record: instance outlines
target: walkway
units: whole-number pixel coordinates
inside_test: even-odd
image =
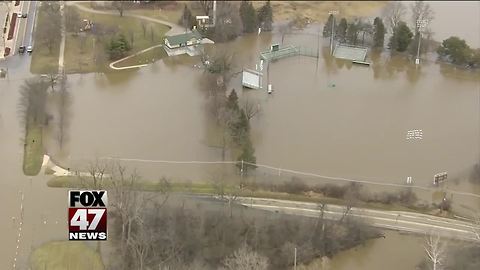
[[[164,34],[166,35],[174,35],[184,33],[185,29],[179,25],[166,21],[145,16],[136,14],[129,14],[127,10],[123,14],[124,17],[132,17],[149,21],[166,25],[171,29]],[[163,42],[162,44],[155,45],[135,53],[135,54],[131,55],[115,61],[109,64],[109,67],[115,70],[123,70],[144,67],[148,64],[142,64],[120,67],[115,67],[116,64],[153,49],[163,46]],[[83,11],[97,14],[114,15],[118,16],[118,12],[114,11],[103,11],[97,10],[83,6],[78,4],[78,1],[67,2],[67,5],[72,5]]]
[[[115,70],[123,70],[127,69],[138,68],[142,67],[147,66],[147,64],[143,64],[135,65],[120,67],[115,67],[114,65],[123,61],[131,58],[158,47],[162,47],[164,45],[162,44],[157,44],[159,45],[155,45],[140,51],[134,54],[115,61],[111,63],[110,63],[109,67]]]

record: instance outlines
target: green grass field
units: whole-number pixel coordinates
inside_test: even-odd
[[[24,153],[23,168],[24,174],[29,176],[33,176],[37,175],[40,171],[43,159],[43,142],[42,144],[43,131],[42,127],[29,123],[26,129],[25,146]]]
[[[108,56],[105,50],[106,46],[115,35],[123,34],[131,45],[132,49],[126,54],[129,55],[155,45],[162,43],[164,35],[169,29],[168,26],[143,20],[136,18],[114,15],[96,14],[78,10],[81,20],[85,19],[93,21],[96,28],[109,33],[96,35],[91,32],[84,33],[84,37],[72,33],[68,33],[66,38],[65,59],[65,66],[67,73],[76,73],[103,72],[108,70],[108,66],[111,61]],[[124,66],[130,63],[139,63],[145,59],[165,57],[155,49],[146,53],[127,60],[120,66]],[[77,9],[74,6],[67,6],[66,9]]]
[[[32,58],[31,62],[30,71],[35,74],[39,74],[58,73],[58,67],[60,44],[60,40],[54,44],[51,54],[46,46],[42,46],[36,34],[34,36],[36,46],[32,54]],[[44,23],[48,18],[44,11],[40,8],[37,19],[37,29],[43,27]],[[60,31],[60,24],[58,27],[58,31]],[[35,33],[40,31],[36,30]]]
[[[47,243],[34,250],[30,259],[31,270],[87,270],[103,270],[104,266],[100,255],[92,248],[81,242],[67,241],[56,241]]]

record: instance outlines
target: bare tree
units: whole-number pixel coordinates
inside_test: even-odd
[[[18,106],[19,112],[21,119],[24,124],[28,124],[43,125],[46,118],[46,112],[45,110],[46,106],[47,92],[48,84],[44,80],[37,78],[26,80],[20,91],[20,100]]]
[[[417,21],[426,21],[427,25],[432,21],[434,17],[434,13],[429,4],[424,2],[425,1],[416,1],[411,5],[412,19],[412,24],[415,28],[415,33],[419,31],[417,23]]]
[[[151,251],[149,242],[144,240],[148,235],[137,234],[139,229],[134,230],[135,226],[143,226],[143,222],[141,211],[153,199],[154,195],[148,196],[136,190],[140,176],[134,171],[128,174],[125,167],[117,164],[113,166],[111,180],[112,189],[111,193],[113,198],[112,205],[119,217],[119,221],[121,225],[120,246],[120,252],[124,258],[128,254],[133,254],[141,270],[145,265],[145,260],[149,255]],[[159,182],[159,191],[163,196],[160,204],[156,204],[156,209],[161,208],[167,201],[170,189],[170,185],[166,178],[161,178]],[[131,253],[127,253],[130,249]]]
[[[118,11],[120,16],[121,16],[122,18],[123,14],[125,8],[125,4],[128,2],[124,1],[112,1],[112,7],[113,7]]]
[[[153,250],[153,239],[148,230],[144,224],[143,220],[138,221],[138,227],[128,240],[127,244],[129,248],[132,252],[133,256],[136,260],[136,269],[143,270],[145,269],[146,261],[150,257]]]
[[[476,213],[474,217],[473,223],[472,230],[476,238],[480,241],[480,213]]]
[[[42,2],[42,5],[40,7],[41,16],[45,16],[46,18],[43,22],[36,30],[36,36],[42,45],[46,46],[51,54],[53,53],[53,49],[59,42],[61,38],[61,27],[60,16],[57,15],[60,13],[60,5],[56,2],[50,1],[48,2]]]
[[[213,9],[213,5],[214,1],[208,0],[201,0],[197,2],[201,3],[200,4],[203,10],[206,15],[210,15],[210,11]]]
[[[426,243],[424,247],[427,257],[427,258],[432,264],[432,270],[440,270],[445,258],[445,246],[444,242],[442,242],[439,235],[437,234],[433,235],[432,232],[428,237],[427,235]]]
[[[223,270],[267,270],[269,266],[268,258],[258,254],[250,249],[247,245],[244,245],[241,247],[231,255],[226,258],[223,263],[224,265]]]
[[[146,35],[146,31],[147,27],[146,23],[142,20],[141,23],[141,27],[143,32],[143,36],[145,39]]]
[[[55,86],[57,82],[58,76],[59,78],[58,74],[52,72],[47,75],[48,77],[48,81],[51,88],[51,91],[54,92],[55,92]]]
[[[67,6],[65,9],[65,23],[66,29],[67,31],[76,33],[80,30],[81,24],[81,19],[78,11],[76,7]]]
[[[215,26],[215,30],[214,34],[216,42],[222,42],[234,39],[241,34],[242,30],[242,25],[240,16],[238,10],[235,3],[227,1],[220,1],[216,4],[218,5]]]
[[[397,25],[403,18],[406,12],[406,9],[402,2],[398,1],[390,1],[385,7],[383,11],[383,16],[385,19],[386,24],[388,28],[389,28],[391,33],[393,33],[393,31]]]
[[[260,113],[260,105],[261,104],[252,102],[248,97],[243,103],[243,106],[242,106],[248,120],[250,120],[255,116]]]
[[[283,46],[285,36],[289,33],[291,32],[292,27],[293,27],[295,22],[292,20],[291,20],[286,23],[279,26],[279,32],[281,33],[282,39],[281,43]]]
[[[67,76],[64,71],[60,79],[60,88],[58,94],[58,134],[57,139],[61,150],[65,140],[66,134],[65,130],[67,129],[68,123],[69,110],[68,109],[71,101],[71,97],[68,89]]]
[[[98,159],[94,162],[92,162],[88,165],[88,169],[89,176],[92,180],[92,188],[97,189],[99,189],[103,187],[104,181],[109,175],[106,173],[108,168],[108,164],[100,162]]]

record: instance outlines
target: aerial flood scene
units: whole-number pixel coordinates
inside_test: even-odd
[[[480,1],[0,1],[0,83],[0,269],[11,270],[283,270],[480,270]]]

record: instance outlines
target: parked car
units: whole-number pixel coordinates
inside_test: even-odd
[[[27,18],[28,13],[27,15],[27,13],[24,13],[22,14],[21,15],[22,18]]]
[[[32,53],[33,52],[33,48],[30,44],[30,46],[28,46],[26,50],[28,54],[29,53]]]
[[[18,51],[21,55],[22,54],[25,52],[26,48],[26,47],[22,45],[22,46],[19,47]]]

